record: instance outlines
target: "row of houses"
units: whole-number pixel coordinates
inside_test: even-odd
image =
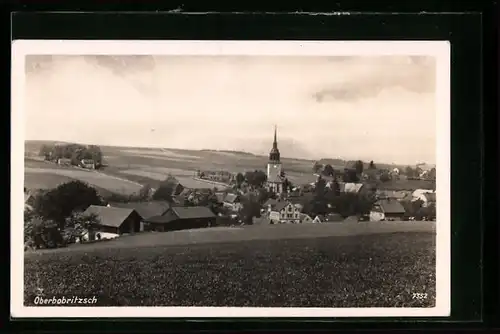
[[[94,160],[90,159],[83,159],[79,161],[78,166],[79,167],[89,169],[96,169],[96,164]],[[73,164],[72,159],[65,158],[61,158],[57,160],[57,164],[63,166],[72,166]]]

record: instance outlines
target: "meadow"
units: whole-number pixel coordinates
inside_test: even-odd
[[[46,182],[42,177],[41,181],[33,182],[34,177],[30,177],[32,183],[36,185],[40,183],[55,184],[59,182],[54,175],[59,175],[61,181],[68,177],[82,180],[92,185],[101,187],[109,191],[129,194],[138,190],[141,185],[148,184],[154,188],[158,187],[159,183],[170,175],[174,176],[188,183],[195,182],[193,186],[212,187],[192,180],[197,170],[223,170],[235,173],[257,170],[266,170],[268,157],[255,155],[249,153],[206,150],[189,150],[100,146],[104,156],[104,168],[93,175],[80,170],[68,172],[68,167],[62,167],[38,161],[36,167],[31,158],[25,160],[33,162],[26,163],[27,173],[50,174]],[[287,176],[293,184],[309,184],[316,181],[317,177],[312,174],[313,160],[282,158],[282,162]],[[395,180],[379,184],[379,189],[396,190],[412,190],[420,188],[426,189],[436,187],[432,182],[415,180]],[[42,143],[48,142],[26,141],[26,155],[35,155]],[[333,168],[342,169],[342,165]],[[57,168],[57,172],[51,170]]]
[[[29,159],[25,159],[24,178],[24,184],[27,189],[52,189],[63,183],[76,180],[84,182],[96,188],[99,192],[107,194],[112,193],[132,194],[138,191],[142,186],[141,184],[122,178],[93,171],[89,171],[70,167],[58,166],[57,164]]]
[[[32,306],[34,298],[41,290],[44,295],[98,295],[98,306],[244,306],[267,307],[433,307],[435,302],[435,234],[432,227],[416,224],[417,228],[402,233],[390,227],[379,233],[370,232],[366,225],[348,230],[344,227],[325,227],[333,233],[325,234],[326,230],[311,232],[317,225],[299,228],[286,226],[235,228],[209,228],[204,231],[183,231],[121,237],[128,242],[113,241],[102,242],[103,248],[95,244],[26,254],[24,266],[25,304]],[[424,300],[412,299],[414,292],[427,293],[428,298]],[[129,242],[134,239],[146,239],[141,243]],[[244,234],[254,235],[243,239],[237,236]],[[184,232],[184,243],[177,240]],[[215,235],[224,236],[215,242]],[[210,239],[207,233],[215,233]]]

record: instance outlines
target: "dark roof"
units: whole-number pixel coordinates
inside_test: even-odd
[[[140,217],[134,209],[126,208],[120,208],[92,205],[85,210],[84,214],[88,214],[92,213],[97,215],[99,217],[100,221],[99,225],[113,227],[120,227],[123,223],[131,214],[135,213]]]
[[[336,213],[331,213],[326,216],[325,217],[325,221],[332,222],[336,222],[343,221],[344,219],[340,214]]]
[[[270,198],[264,203],[267,207],[269,205],[274,206],[279,202],[275,199]]]
[[[239,199],[239,195],[231,193],[228,193],[223,201],[229,203],[234,203],[238,201]]]
[[[301,204],[303,205],[307,203],[312,201],[314,198],[314,193],[305,193],[299,196],[292,196],[287,199],[294,204]]]
[[[281,202],[277,202],[272,209],[273,211],[277,211],[278,212],[285,208],[289,203],[290,202],[284,201],[279,201]]]
[[[123,208],[127,208],[134,209],[141,217],[146,218],[152,217],[158,215],[162,215],[170,208],[170,204],[165,201],[151,201],[147,202],[140,202],[118,203],[109,203],[111,207]]]
[[[380,206],[380,207],[384,213],[405,213],[405,209],[404,208],[399,201],[392,199],[393,200],[389,199],[390,200],[380,200],[375,203]]]
[[[211,218],[215,217],[214,213],[207,207],[199,206],[193,206],[191,207],[172,207],[171,210],[179,219],[183,219],[204,218]]]

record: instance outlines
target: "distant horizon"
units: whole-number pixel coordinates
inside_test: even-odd
[[[61,143],[83,145],[94,145],[102,147],[121,148],[155,149],[175,150],[199,152],[200,151],[227,152],[231,152],[252,155],[256,157],[267,157],[267,153],[261,154],[243,150],[219,149],[208,148],[196,149],[186,149],[173,147],[153,146],[147,146],[115,145],[103,145],[96,143],[89,143],[58,140],[46,139],[28,139],[24,142],[40,142]],[[354,159],[348,159],[341,157],[332,157],[326,156],[315,159],[296,157],[292,157],[281,154],[281,159],[300,160],[313,162],[323,160],[341,160],[345,162],[356,161],[361,160],[364,164],[368,164],[373,160]],[[384,165],[405,166],[415,167],[415,166],[424,164],[425,165],[434,166],[436,165],[425,161],[421,161],[413,164],[396,163],[383,161],[374,161],[373,159],[375,165],[380,164]]]

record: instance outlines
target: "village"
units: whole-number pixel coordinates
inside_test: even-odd
[[[393,190],[378,189],[377,183],[405,177],[397,168],[390,170],[378,170],[372,161],[365,170],[361,161],[356,162],[352,168],[346,168],[342,171],[336,170],[330,165],[323,166],[315,163],[308,178],[311,182],[294,185],[288,178],[281,160],[276,129],[265,172],[258,170],[235,174],[222,170],[196,170],[189,181],[180,182],[175,176],[168,176],[158,189],[148,188],[142,190],[138,198],[108,198],[79,209],[80,216],[75,218],[73,211],[70,218],[81,222],[79,228],[72,227],[69,237],[47,237],[54,234],[56,229],[62,233],[60,224],[52,224],[58,228],[51,230],[42,217],[33,214],[35,206],[39,205],[36,192],[25,191],[25,218],[36,222],[29,224],[27,242],[36,248],[53,246],[58,244],[92,242],[143,232],[163,232],[221,226],[231,227],[245,225],[280,224],[313,224],[368,221],[375,223],[379,221],[398,221],[410,223],[414,220],[435,220],[436,194],[435,189]],[[102,157],[95,157],[96,147],[91,147],[93,154],[77,148],[76,152],[84,152],[80,159],[59,158],[55,160],[56,164],[93,170],[100,165]],[[422,178],[435,177],[435,170],[419,170],[417,177]],[[58,243],[46,242],[50,239],[65,240]],[[50,160],[51,152],[46,158]]]

